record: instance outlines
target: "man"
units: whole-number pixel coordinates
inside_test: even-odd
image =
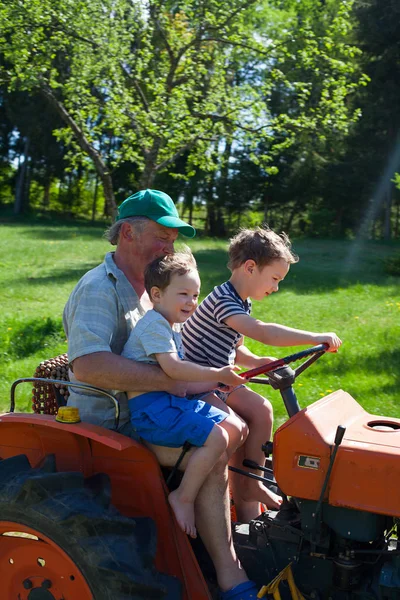
[[[107,254],[103,263],[83,276],[71,294],[64,311],[64,326],[68,340],[68,353],[71,366],[70,379],[88,383],[107,390],[166,391],[182,397],[186,392],[186,382],[176,382],[167,377],[158,366],[135,362],[120,355],[130,332],[143,314],[152,307],[144,286],[144,269],[155,258],[173,253],[175,241],[179,232],[188,237],[196,235],[194,228],[182,221],[171,198],[163,192],[147,189],[134,194],[121,204],[116,222],[107,233],[108,240],[117,247],[115,252]],[[196,526],[213,561],[224,600],[246,600],[256,597],[256,587],[249,581],[236,556],[231,536],[226,464],[219,461],[204,483],[195,503]],[[114,409],[106,398],[85,395],[73,390],[69,399],[69,405],[78,407],[83,420],[112,429],[114,428]],[[121,408],[119,432],[132,437],[137,437],[130,424],[126,394],[118,393]],[[161,465],[173,467],[182,449],[151,446]]]

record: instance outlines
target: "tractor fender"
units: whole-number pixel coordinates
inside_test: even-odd
[[[0,415],[0,460],[19,455],[26,455],[32,468],[39,467],[48,455],[54,455],[58,472],[81,472],[86,479],[102,472],[108,476],[112,504],[126,517],[150,517],[155,521],[157,532],[157,550],[155,562],[157,568],[163,572],[171,574],[185,582],[186,592],[183,597],[188,600],[206,600],[210,595],[187,537],[176,523],[168,501],[168,491],[158,462],[154,454],[142,444],[125,436],[101,427],[82,422],[74,424],[61,423],[56,421],[54,416],[49,415],[22,413],[5,413]],[[192,595],[188,590],[197,590]]]

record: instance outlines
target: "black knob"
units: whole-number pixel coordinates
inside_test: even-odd
[[[45,589],[50,589],[52,585],[52,583],[51,581],[47,579],[42,582],[41,587]]]
[[[337,429],[334,442],[337,446],[341,444],[346,428],[343,426],[339,425]]]
[[[262,445],[262,450],[267,458],[273,453],[273,442],[269,441],[267,443]]]
[[[30,579],[25,579],[23,582],[23,587],[26,589],[30,589],[34,586],[33,585]]]

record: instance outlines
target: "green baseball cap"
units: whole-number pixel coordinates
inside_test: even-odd
[[[184,236],[192,238],[196,235],[196,230],[190,225],[181,220],[175,205],[171,197],[162,191],[147,189],[138,192],[124,200],[119,207],[116,220],[137,216],[144,216],[158,223],[163,226],[171,228],[177,228]]]

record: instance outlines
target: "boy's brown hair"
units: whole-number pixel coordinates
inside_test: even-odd
[[[173,254],[158,258],[151,262],[146,268],[144,278],[145,288],[151,300],[151,289],[155,286],[162,290],[166,289],[170,283],[171,279],[173,275],[184,275],[192,271],[197,271],[197,265],[194,257],[189,248],[183,251],[177,252]]]
[[[273,231],[267,226],[250,229],[241,229],[230,241],[229,250],[229,260],[227,267],[232,271],[240,266],[248,260],[254,260],[257,266],[261,268],[277,260],[283,259],[289,264],[297,263],[299,259],[297,255],[292,252],[289,237],[284,233],[278,234]]]

